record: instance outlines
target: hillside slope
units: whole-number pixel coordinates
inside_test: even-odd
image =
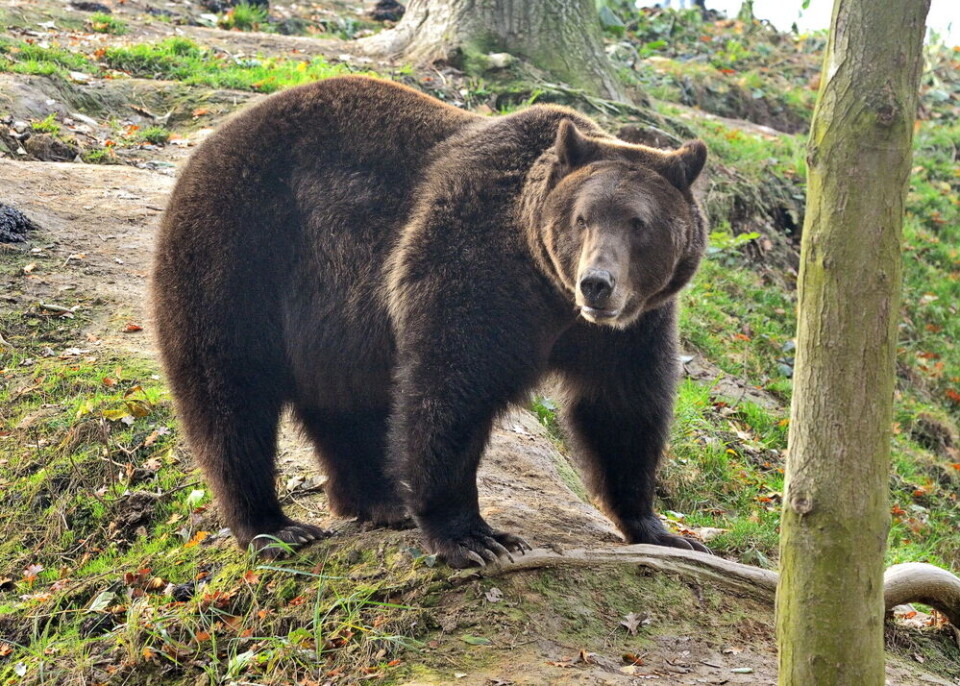
[[[160,6],[128,0],[94,13],[51,0],[7,2],[0,17],[0,202],[20,209],[40,226],[22,243],[0,243],[0,535],[0,684],[108,684],[353,683],[370,679],[411,684],[670,683],[776,683],[770,607],[694,582],[627,566],[539,570],[488,578],[453,573],[422,553],[415,533],[363,529],[330,516],[313,458],[291,427],[284,427],[281,459],[284,506],[335,531],[330,539],[276,565],[259,565],[234,549],[180,435],[152,347],[146,285],[154,231],[179,164],[222,118],[266,92],[339,73],[373,71],[485,114],[505,111],[535,100],[561,101],[584,109],[614,132],[625,126],[665,143],[700,135],[711,145],[711,169],[698,188],[713,223],[710,255],[682,299],[686,373],[659,496],[668,525],[703,537],[723,557],[774,569],[792,367],[794,293],[805,168],[802,132],[812,108],[823,38],[778,35],[762,26],[671,12],[626,13],[607,38],[624,78],[655,98],[652,111],[620,107],[495,70],[470,77],[450,67],[422,70],[361,58],[350,41],[380,27],[344,3],[274,3],[267,14],[246,8],[217,14],[187,1]],[[960,200],[960,64],[957,53],[935,45],[930,50],[906,229],[906,266],[893,467],[890,561],[927,561],[960,570],[960,460],[957,431],[960,408]],[[480,485],[484,514],[539,546],[595,548],[620,545],[610,525],[588,502],[556,429],[549,387],[500,423],[485,458]],[[888,628],[890,684],[960,684],[960,653],[953,630],[938,615],[908,613]]]

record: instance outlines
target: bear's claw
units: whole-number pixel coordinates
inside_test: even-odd
[[[686,549],[712,554],[712,551],[696,539],[691,538],[679,535],[669,534],[663,534],[658,537],[656,544],[669,547],[673,547],[681,549]]]
[[[627,541],[632,544],[649,544],[691,550],[711,554],[710,549],[694,538],[669,533],[664,526],[656,516],[649,516],[628,520],[622,522],[621,529]]]
[[[497,563],[502,557],[514,562],[513,553],[525,554],[532,547],[520,537],[498,531],[490,530],[486,532],[475,533],[449,540],[435,541],[431,547],[438,557],[454,568],[465,568],[471,566],[485,567],[489,563]]]
[[[296,549],[312,542],[330,536],[329,532],[317,526],[291,520],[285,526],[271,533],[263,533],[253,537],[250,544],[255,556],[263,560],[275,560],[286,556]]]

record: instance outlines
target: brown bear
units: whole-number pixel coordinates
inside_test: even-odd
[[[591,491],[628,541],[706,550],[700,543],[667,533],[653,511],[656,468],[668,434],[678,370],[675,295],[693,275],[705,247],[706,223],[689,189],[707,158],[701,141],[670,152],[622,142],[573,109],[539,105],[507,116],[481,117],[455,108],[404,86],[367,77],[331,78],[273,95],[227,122],[199,148],[180,176],[162,222],[152,284],[161,353],[190,444],[239,544],[275,556],[274,538],[296,547],[324,534],[320,528],[285,517],[275,492],[275,451],[279,416],[288,407],[313,443],[325,473],[330,507],[338,515],[391,526],[413,517],[429,549],[454,567],[481,564],[528,548],[521,538],[491,528],[479,513],[476,472],[493,423],[509,404],[522,401],[545,375],[556,375],[563,388],[563,416]]]

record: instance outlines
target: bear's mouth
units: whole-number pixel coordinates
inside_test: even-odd
[[[606,324],[611,323],[617,319],[621,313],[623,309],[605,309],[595,308],[584,305],[580,307],[580,314],[589,322],[599,324]]]

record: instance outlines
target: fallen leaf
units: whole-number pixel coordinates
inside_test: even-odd
[[[190,548],[194,547],[198,545],[210,535],[210,532],[206,531],[199,531],[183,546],[186,548]]]
[[[498,587],[493,587],[485,593],[485,597],[488,602],[492,603],[496,603],[501,601],[503,597],[503,593]]]
[[[143,330],[142,326],[134,323],[128,323],[123,330],[125,333],[129,333],[138,332]]]
[[[23,572],[23,577],[25,581],[32,583],[36,580],[40,572],[42,572],[44,568],[41,564],[36,563],[27,566]]]
[[[479,637],[468,634],[461,637],[464,642],[470,645],[490,645],[491,641],[484,637]]]

